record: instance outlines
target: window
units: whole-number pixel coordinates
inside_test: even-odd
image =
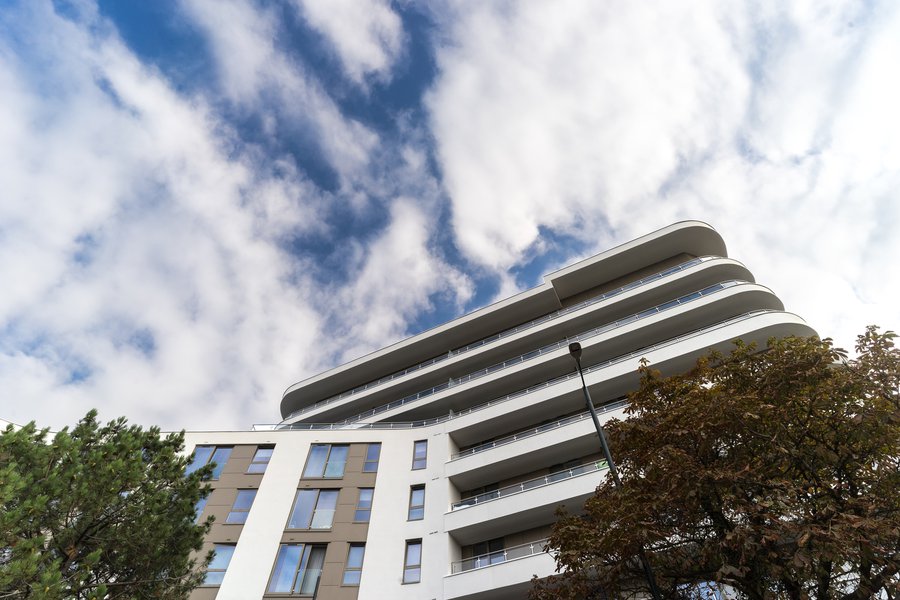
[[[414,441],[414,451],[412,467],[413,470],[423,469],[426,468],[427,458],[427,440]]]
[[[263,473],[265,472],[275,447],[258,447],[247,470],[247,473]]]
[[[229,513],[226,518],[225,523],[230,524],[243,524],[246,520],[258,490],[238,490],[236,499]]]
[[[373,497],[373,488],[360,488],[358,502],[354,516],[354,522],[369,522]]]
[[[322,545],[296,544],[281,544],[274,569],[268,589],[269,593],[291,593],[295,594],[313,596],[316,592],[324,561],[326,547]]]
[[[200,523],[200,518],[207,503],[208,497],[199,499],[195,505],[195,523]]]
[[[363,564],[365,549],[365,544],[350,544],[347,561],[342,580],[342,585],[352,585],[357,586],[360,582],[362,564]]]
[[[326,477],[327,478],[338,478],[343,477],[349,447],[345,445],[315,444],[311,446],[306,466],[303,473],[303,477],[316,478]]]
[[[363,468],[363,472],[370,473],[377,472],[380,455],[381,445],[380,443],[370,443],[367,447],[366,457]]]
[[[506,556],[504,552],[504,538],[497,538],[491,540],[474,544],[473,549],[474,563],[473,568],[477,568],[500,563],[506,561]]]
[[[215,463],[211,479],[218,480],[232,451],[232,447],[202,446],[196,446],[194,452],[192,461],[186,469],[185,475],[189,475],[209,463]]]
[[[423,485],[411,486],[408,513],[408,520],[421,520],[424,518],[425,486]]]
[[[293,509],[288,525],[288,529],[327,529],[331,528],[338,498],[339,490],[298,489]]]
[[[203,585],[211,586],[213,585],[217,586],[221,584],[228,566],[232,557],[235,547],[234,545],[220,544],[215,544],[214,549],[215,553],[213,559],[208,566]]]
[[[422,545],[421,540],[410,540],[406,542],[405,567],[404,565],[403,583],[418,583],[421,579],[421,555]]]

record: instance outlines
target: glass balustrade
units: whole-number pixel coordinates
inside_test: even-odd
[[[539,540],[493,552],[465,559],[451,563],[451,573],[454,574],[476,569],[493,566],[505,562],[516,559],[543,553],[548,543],[548,538]]]
[[[569,469],[556,472],[543,477],[533,479],[520,483],[470,497],[451,504],[451,510],[454,511],[482,504],[527,491],[549,485],[575,477],[607,469],[607,464],[605,460],[580,465]]]
[[[562,348],[567,348],[569,343],[589,339],[645,318],[649,317],[746,282],[731,280],[712,285],[700,290],[601,326],[560,340],[504,361],[448,381],[439,385],[411,394],[399,399],[345,419],[343,423],[355,422],[417,401],[453,387],[461,385],[522,363],[529,360],[555,352]]]
[[[721,257],[708,256],[693,259],[612,290],[570,306],[473,342],[389,375],[325,399],[291,413],[287,418],[291,418],[384,384],[437,363],[481,347],[485,345],[566,315],[586,307],[606,300],[641,286],[688,269],[696,265]]]
[[[560,428],[570,424],[591,418],[589,411],[574,415],[568,416],[552,422],[543,424],[527,430],[466,449],[451,455],[450,461],[466,457],[542,433]],[[595,408],[598,414],[617,410],[628,405],[625,399],[620,400]]]
[[[486,409],[496,405],[578,377],[578,372],[574,372],[557,377],[488,401],[466,409],[427,419],[408,422],[389,422],[361,423],[357,421],[332,423],[294,423],[256,424],[252,426],[252,430],[262,431],[275,430],[336,430],[359,429],[408,429],[429,426],[462,417],[474,412]],[[585,374],[665,348],[681,342],[762,314],[783,312],[770,309],[759,309],[750,311],[715,324],[701,328],[656,344],[640,348],[636,350],[584,368]]]

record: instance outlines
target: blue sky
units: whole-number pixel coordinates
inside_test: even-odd
[[[720,230],[734,256],[818,330],[847,347],[868,322],[899,328],[900,220],[900,6],[895,2],[628,2],[591,0],[415,3],[380,0],[57,0],[0,2],[0,303],[0,418],[60,427],[96,406],[105,419],[124,414],[136,422],[172,428],[236,428],[277,420],[281,391],[291,383],[540,282],[542,273],[679,220],[700,218]]]

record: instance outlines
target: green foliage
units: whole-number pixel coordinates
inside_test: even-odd
[[[209,493],[201,481],[208,476],[208,468],[183,476],[189,459],[178,454],[183,448],[183,434],[173,434],[161,439],[159,429],[128,426],[123,418],[100,426],[93,410],[70,431],[64,428],[48,443],[48,430],[38,430],[33,422],[16,431],[10,426],[0,434],[0,598],[45,600],[70,599],[183,599],[200,583],[209,557],[197,556],[209,524],[195,524],[195,504]]]
[[[686,374],[665,378],[644,364],[640,389],[631,395],[627,420],[613,422],[606,428],[624,485],[618,490],[607,480],[586,503],[584,516],[561,514],[549,542],[562,575],[535,584],[531,598],[590,598],[601,590],[611,597],[649,597],[636,555],[643,545],[666,597],[697,597],[697,585],[714,581],[749,599],[900,598],[900,352],[893,344],[894,335],[870,327],[857,341],[857,358],[850,359],[827,340],[800,338],[771,340],[765,353],[739,343],[730,356],[708,355]]]

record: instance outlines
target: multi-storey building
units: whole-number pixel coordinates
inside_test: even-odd
[[[215,460],[218,473],[202,514],[217,517],[207,542],[218,551],[204,587],[194,592],[194,599],[243,600],[291,596],[342,599],[486,600],[524,597],[533,575],[552,575],[556,563],[543,549],[558,505],[577,510],[606,474],[595,429],[587,413],[568,343],[581,341],[586,380],[602,420],[621,416],[627,393],[636,387],[638,362],[643,356],[664,373],[684,370],[711,348],[727,349],[735,338],[763,343],[772,336],[815,334],[799,317],[783,311],[782,302],[740,263],[727,257],[723,240],[710,226],[683,221],[545,276],[543,284],[287,388],[281,402],[282,422],[243,432],[194,432],[187,434],[188,449],[196,449],[196,464]]]

